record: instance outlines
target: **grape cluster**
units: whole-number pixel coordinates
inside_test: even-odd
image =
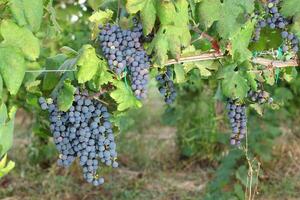
[[[260,35],[262,27],[263,28],[267,26],[265,25],[267,25],[265,20],[259,20],[257,24],[256,25],[254,33],[253,41],[256,42],[260,39]]]
[[[71,165],[74,160],[79,156],[79,162],[83,170],[83,175],[86,181],[96,186],[100,185],[104,183],[104,178],[99,176],[97,172],[100,162],[108,166],[112,166],[114,168],[118,167],[116,147],[116,144],[114,140],[114,135],[110,121],[110,115],[106,106],[105,106],[96,100],[88,98],[87,94],[81,93],[77,91],[75,95],[73,104],[67,112],[59,111],[57,104],[52,101],[47,103],[44,97],[40,97],[39,102],[43,110],[48,110],[50,114],[49,117],[50,127],[56,147],[60,154],[57,163],[61,166],[67,167]]]
[[[254,34],[253,42],[254,41],[258,41],[260,37],[260,33],[262,28],[266,27],[267,25],[272,29],[273,29],[277,28],[282,30],[281,34],[282,38],[286,41],[282,48],[283,52],[287,52],[289,50],[289,46],[291,46],[292,50],[297,53],[299,49],[299,41],[296,35],[287,31],[286,32],[287,26],[293,21],[291,21],[287,19],[279,13],[278,4],[279,4],[279,0],[268,0],[266,7],[265,5],[265,10],[267,14],[265,18],[258,21]]]
[[[239,146],[241,144],[241,140],[244,138],[247,131],[247,124],[246,107],[244,104],[240,104],[235,100],[229,99],[227,105],[228,115],[232,130],[232,133],[230,141],[231,145],[235,145]]]
[[[122,30],[119,26],[115,25],[108,24],[104,27],[100,26],[99,27],[101,31],[99,37],[104,55],[107,58],[110,69],[119,75],[128,70],[129,74],[131,78],[131,87],[135,95],[138,99],[142,99],[146,98],[147,92],[147,87],[149,76],[150,59],[143,48],[141,42],[140,44],[140,39],[142,35],[142,24],[135,24],[133,30]]]
[[[159,85],[159,91],[164,97],[166,103],[168,104],[172,104],[175,100],[177,95],[174,85],[174,83],[171,78],[173,74],[171,68],[169,67],[167,67],[167,71],[165,73],[157,75],[156,78],[157,81]]]
[[[289,45],[290,45],[293,51],[297,53],[299,50],[299,40],[296,35],[292,33],[288,33],[287,31],[283,31],[281,34],[282,37],[285,41],[285,43],[282,48],[283,52],[287,52],[289,49]]]
[[[260,90],[256,91],[250,90],[248,93],[248,98],[253,102],[261,104],[269,103],[269,104],[273,102],[273,98],[270,97],[269,93],[263,90]]]

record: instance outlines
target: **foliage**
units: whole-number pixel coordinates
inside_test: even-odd
[[[252,59],[258,56],[283,61],[297,58],[297,54],[290,52],[282,53],[280,34],[276,31],[264,27],[260,41],[251,45],[254,27],[260,16],[255,16],[255,10],[263,8],[263,2],[250,0],[226,0],[222,1],[214,0],[188,1],[184,0],[166,1],[147,0],[107,1],[89,1],[81,4],[71,1],[63,2],[36,0],[1,0],[0,5],[0,97],[1,101],[0,118],[0,154],[1,162],[0,173],[3,168],[6,174],[12,167],[9,161],[6,166],[6,154],[12,145],[14,118],[17,108],[22,107],[31,112],[38,118],[35,132],[46,137],[50,135],[48,122],[38,103],[38,98],[42,96],[52,99],[57,99],[60,110],[68,110],[72,104],[75,87],[88,90],[90,95],[109,105],[109,109],[114,109],[115,129],[119,128],[117,123],[129,110],[143,107],[143,102],[137,99],[128,85],[127,72],[119,76],[110,70],[101,50],[97,36],[98,26],[108,23],[118,23],[125,29],[131,29],[134,20],[138,19],[142,23],[144,34],[144,47],[152,58],[151,75],[155,76],[158,71],[164,71],[170,59],[188,58],[213,51],[224,55],[217,61],[206,60],[202,61],[190,60],[186,63],[179,63],[172,66],[175,72],[174,80],[179,90],[179,97],[175,107],[168,108],[178,124],[178,144],[184,156],[206,155],[211,160],[215,159],[214,152],[220,152],[226,149],[224,135],[219,133],[218,120],[212,99],[215,92],[215,100],[221,101],[230,98],[244,101],[250,89],[257,90],[257,81],[266,87],[273,86],[282,81],[293,83],[287,87],[283,85],[274,89],[275,108],[286,103],[290,103],[294,93],[298,92],[295,79],[297,71],[294,67],[273,70],[273,67],[255,64]],[[275,131],[270,131],[276,124],[267,123],[268,134],[258,134],[261,130],[256,130],[248,137],[249,157],[254,158],[258,156],[264,160],[270,159],[270,153],[265,150],[271,147],[273,139],[279,134]],[[216,175],[216,184],[212,184],[209,190],[218,190],[224,186],[218,180],[226,180],[235,169],[239,172],[248,168],[248,164],[240,164],[239,160],[246,161],[234,149],[223,161],[220,170]],[[287,28],[300,37],[300,28],[299,24],[300,10],[298,0],[282,0],[280,12],[292,22]],[[238,194],[234,194],[240,198],[240,191],[248,186],[244,184],[231,187]],[[261,106],[256,104],[252,106],[257,111],[262,110]],[[242,183],[238,175],[234,179]]]

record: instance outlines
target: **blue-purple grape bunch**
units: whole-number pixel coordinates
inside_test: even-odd
[[[53,135],[53,139],[59,154],[59,158],[57,161],[57,165],[66,167],[70,166],[75,159],[79,156],[79,162],[83,170],[83,176],[86,181],[96,186],[100,185],[104,183],[104,178],[99,176],[98,171],[100,168],[100,163],[114,168],[118,167],[116,147],[112,125],[110,121],[110,114],[106,106],[94,99],[89,98],[88,94],[80,93],[78,89],[75,94],[73,103],[68,111],[64,112],[59,110],[57,104],[52,100],[47,102],[43,97],[39,98],[39,102],[43,110],[48,110],[49,112],[50,130]]]
[[[167,67],[167,71],[164,73],[157,75],[156,78],[159,87],[158,88],[160,93],[164,98],[166,104],[171,104],[175,101],[177,94],[172,78],[173,74],[172,69],[169,67]]]
[[[250,90],[248,93],[248,97],[250,101],[255,103],[262,104],[269,103],[269,104],[273,103],[273,99],[268,92],[265,91],[261,89],[260,89],[256,91]]]
[[[268,1],[265,7],[266,14],[265,18],[258,21],[254,34],[253,41],[258,41],[260,37],[260,30],[268,25],[271,29],[273,29],[277,28],[281,30],[281,36],[285,43],[283,44],[282,49],[283,52],[287,52],[289,50],[289,46],[296,54],[299,50],[299,40],[296,35],[287,31],[287,26],[292,23],[292,21],[287,19],[283,16],[280,14],[279,10],[278,5],[280,2],[280,0],[268,0]]]
[[[230,144],[233,145],[239,146],[241,143],[241,141],[245,136],[247,132],[247,121],[246,110],[246,106],[245,104],[241,104],[236,100],[229,99],[227,103],[228,116],[230,123],[232,131],[232,134],[230,138]]]
[[[147,88],[149,76],[150,60],[144,49],[140,41],[142,34],[142,24],[135,23],[133,30],[123,30],[117,25],[108,24],[105,26],[99,26],[101,31],[99,37],[101,44],[102,50],[105,57],[107,58],[110,69],[120,76],[122,73],[126,76],[125,72],[129,72],[131,83],[131,87],[134,92],[135,96],[139,99],[145,99],[147,95]]]

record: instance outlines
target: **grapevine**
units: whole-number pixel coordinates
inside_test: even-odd
[[[300,10],[298,0],[230,1],[209,0],[193,1],[180,0],[166,1],[145,0],[105,1],[26,1],[0,0],[0,164],[0,178],[8,173],[13,167],[8,167],[6,160],[10,148],[12,148],[15,116],[18,109],[24,109],[33,115],[34,131],[45,138],[52,137],[59,155],[56,163],[63,167],[70,167],[77,160],[82,169],[83,177],[90,184],[97,186],[104,184],[104,171],[100,171],[100,167],[118,168],[119,162],[117,148],[114,133],[121,133],[123,119],[130,111],[143,108],[143,104],[151,100],[151,87],[156,87],[166,104],[167,111],[181,108],[182,99],[180,93],[197,96],[200,90],[213,90],[216,104],[222,102],[222,109],[226,104],[227,112],[219,108],[214,117],[218,123],[227,113],[230,129],[226,125],[227,138],[236,150],[245,150],[248,157],[248,138],[254,137],[251,130],[251,117],[247,116],[253,108],[257,111],[263,106],[274,109],[285,104],[277,93],[292,89],[287,85],[295,83],[299,65]],[[205,141],[221,142],[212,136]],[[195,88],[183,87],[184,84],[191,84]],[[189,131],[191,124],[186,123],[184,127]],[[216,149],[230,148],[228,144]],[[81,9],[75,15],[73,9]],[[273,92],[280,87],[285,88],[277,92]],[[236,190],[243,189],[234,186]],[[287,95],[290,99],[294,95]]]

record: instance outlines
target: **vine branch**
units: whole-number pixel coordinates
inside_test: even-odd
[[[213,52],[209,53],[204,53],[199,55],[187,56],[182,57],[178,59],[169,59],[165,65],[166,66],[174,64],[178,64],[191,62],[200,61],[215,60],[219,59],[224,58],[224,55],[222,53]],[[282,61],[269,59],[258,57],[256,57],[251,60],[252,63],[259,64],[265,66],[272,66],[272,68],[276,68],[293,67],[300,67],[300,63],[299,60],[295,59],[294,59],[287,61]]]

